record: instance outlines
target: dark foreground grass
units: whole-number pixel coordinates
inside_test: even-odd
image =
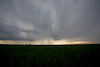
[[[0,48],[0,67],[6,67],[4,66],[9,67],[100,67],[100,45],[83,45],[67,46],[7,46],[7,45],[5,46],[1,45]]]

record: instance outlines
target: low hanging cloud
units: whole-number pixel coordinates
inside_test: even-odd
[[[99,20],[100,16],[100,3],[99,5],[100,1],[98,0],[65,0],[0,0],[0,40],[18,40],[33,41],[49,39],[58,40],[62,40],[64,39],[72,41],[88,41],[100,43],[100,18]]]

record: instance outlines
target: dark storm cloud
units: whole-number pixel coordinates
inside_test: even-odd
[[[27,40],[28,39],[28,40],[31,40],[31,39],[34,40],[34,39],[31,38],[27,38],[23,36],[25,33],[23,34],[23,32],[27,32],[17,28],[17,27],[13,26],[14,25],[6,24],[9,23],[9,22],[0,18],[0,24],[2,25],[0,26],[0,40]],[[34,32],[33,30],[32,32]],[[23,31],[23,32],[22,32]]]
[[[66,39],[73,40],[73,39],[86,41],[90,41],[99,42],[100,40],[100,21],[99,17],[100,19],[100,1],[98,0],[62,0],[0,0],[0,39],[3,40],[32,40],[53,38],[55,40]]]

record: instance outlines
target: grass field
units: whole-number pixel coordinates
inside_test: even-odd
[[[13,46],[9,45],[11,46],[5,45],[7,46],[1,45],[0,46],[0,67],[6,67],[4,66],[9,67],[100,67],[100,45],[83,45],[67,46],[33,46],[29,45],[25,46]]]

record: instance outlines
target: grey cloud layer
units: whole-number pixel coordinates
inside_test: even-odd
[[[99,5],[100,1],[98,0],[66,0],[0,0],[0,40],[32,40],[43,39],[47,39],[51,38],[55,40],[64,39],[70,39],[68,40],[76,39],[90,41],[99,42],[100,40],[100,20],[100,3]]]

